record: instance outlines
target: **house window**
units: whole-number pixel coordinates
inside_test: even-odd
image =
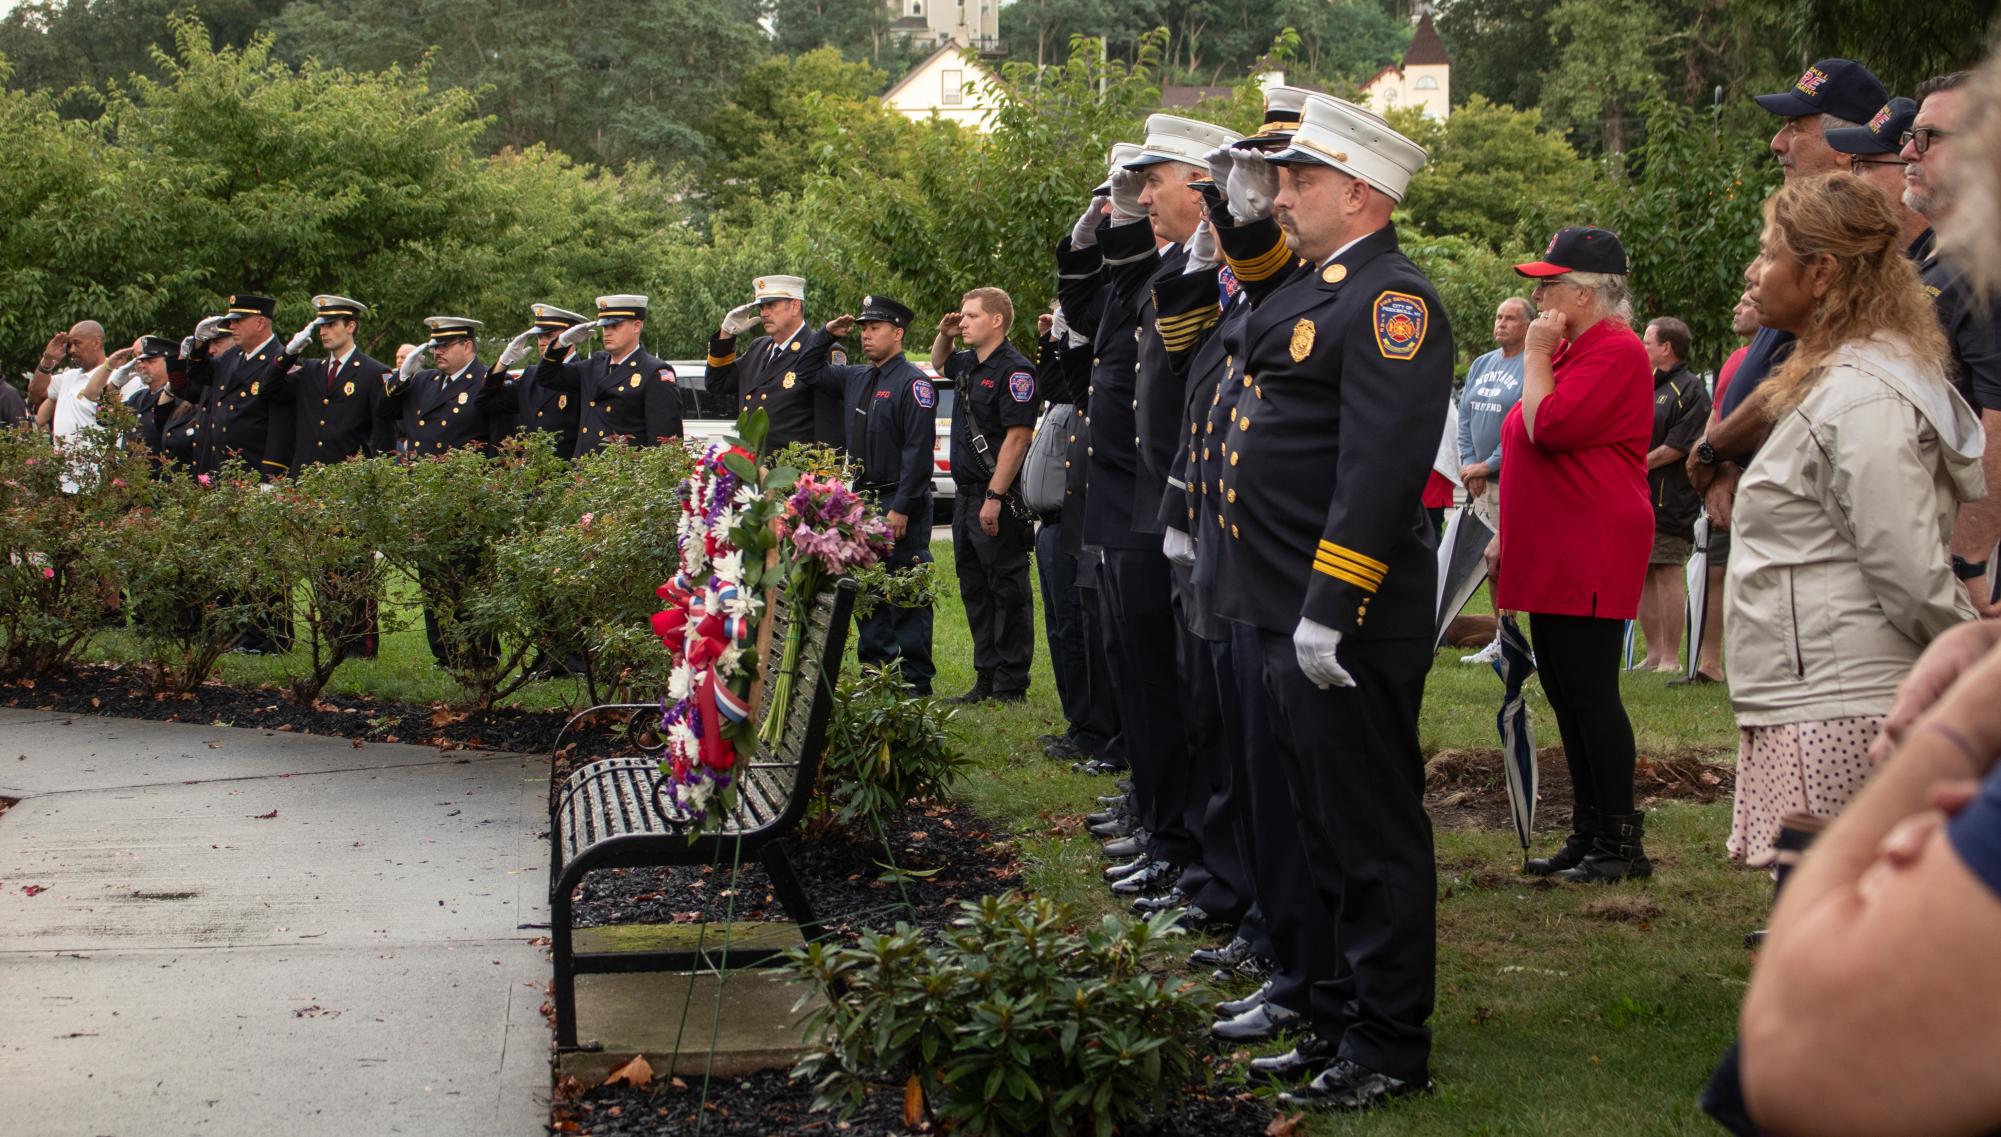
[[[946,70],[941,72],[940,106],[957,106],[964,104],[963,92],[964,83],[962,70]]]
[[[1392,104],[1396,103],[1398,91],[1393,87],[1388,87],[1384,89],[1384,96],[1387,103]]]
[[[910,11],[911,16],[922,16],[922,5],[920,0],[912,0]]]
[[[1414,87],[1419,90],[1438,90],[1438,83],[1436,79],[1428,75],[1417,80]]]

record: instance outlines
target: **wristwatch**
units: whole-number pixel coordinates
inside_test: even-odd
[[[988,487],[985,491],[985,500],[994,501],[1004,501],[1006,497],[1005,493],[997,492]]]
[[[1951,564],[1953,573],[1956,578],[1963,581],[1977,579],[1986,576],[1989,568],[1988,561],[1970,562],[1955,553],[1951,558]]]
[[[1698,443],[1694,453],[1699,464],[1710,466],[1716,466],[1721,460],[1720,456],[1706,438]]]

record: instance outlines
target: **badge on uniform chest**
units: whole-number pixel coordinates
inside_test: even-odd
[[[796,372],[787,371],[783,377],[781,383],[782,388],[789,390],[795,388],[797,380]]]
[[[1295,325],[1292,332],[1289,348],[1290,356],[1295,363],[1303,362],[1311,352],[1315,341],[1316,327],[1312,320],[1302,318]]]
[[[344,396],[352,397],[355,392],[355,385],[351,380],[344,384],[342,392]]]

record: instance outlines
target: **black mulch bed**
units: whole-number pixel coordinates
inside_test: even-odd
[[[84,666],[65,674],[0,686],[0,706],[14,708],[174,722],[227,723],[231,726],[333,736],[371,742],[433,745],[445,749],[483,749],[547,754],[571,712],[498,708],[476,716],[460,709],[355,697],[326,696],[309,706],[295,704],[273,685],[249,688],[210,682],[188,697],[152,694],[135,669],[103,664]],[[565,747],[566,758],[587,758],[631,753],[618,730],[623,722],[575,735],[576,748]]]
[[[870,1090],[861,1108],[842,1125],[836,1114],[811,1112],[812,1090],[804,1083],[789,1083],[784,1072],[770,1071],[740,1079],[710,1082],[705,1104],[701,1079],[691,1078],[678,1085],[665,1079],[644,1090],[625,1086],[603,1087],[556,1104],[551,1132],[608,1137],[735,1137],[841,1134],[865,1137],[941,1131],[936,1125],[914,1131],[902,1125],[903,1096],[899,1087]],[[1214,1096],[1191,1096],[1179,1112],[1139,1128],[1121,1128],[1121,1137],[1252,1137],[1264,1134],[1274,1114],[1271,1103],[1248,1095],[1232,1096],[1220,1081]]]
[[[916,805],[887,826],[887,846],[871,832],[856,834],[840,831],[794,838],[787,843],[793,866],[819,917],[837,937],[849,938],[865,927],[890,928],[899,920],[927,928],[945,927],[958,912],[958,902],[1003,892],[1020,884],[1014,842],[995,834],[990,823],[962,805]],[[747,862],[736,869],[733,885],[731,863],[704,866],[618,869],[592,873],[585,879],[574,916],[578,926],[735,920],[785,919],[761,865]]]

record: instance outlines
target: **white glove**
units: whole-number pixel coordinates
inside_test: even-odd
[[[1189,535],[1179,530],[1169,527],[1163,531],[1163,552],[1169,561],[1184,568],[1194,566],[1196,559],[1195,546]]]
[[[203,343],[211,341],[225,334],[228,317],[219,315],[205,318],[198,325],[192,338],[198,343]]]
[[[589,339],[591,335],[595,333],[599,325],[599,321],[587,321],[567,329],[556,338],[555,345],[567,348],[572,347]]]
[[[1336,652],[1342,638],[1342,633],[1302,617],[1293,635],[1297,661],[1306,678],[1323,690],[1333,687],[1352,688],[1356,686],[1355,678],[1339,663]]]
[[[1050,337],[1064,343],[1072,332],[1060,303],[1054,306],[1050,331]]]
[[[192,355],[193,349],[196,344],[196,338],[192,335],[184,337],[180,344],[180,350],[183,361],[187,359]]]
[[[506,370],[525,357],[531,340],[537,336],[540,329],[532,327],[513,338],[505,347],[496,361],[494,370],[501,371]]]
[[[1085,249],[1094,247],[1097,242],[1097,226],[1103,213],[1103,208],[1109,199],[1101,195],[1092,198],[1087,208],[1074,225],[1071,234],[1071,244],[1073,249]]]
[[[1230,175],[1235,166],[1237,151],[1234,147],[1226,145],[1213,149],[1204,155],[1204,159],[1210,173],[1211,179],[1218,188],[1227,193]]]
[[[396,372],[400,381],[405,384],[411,381],[423,365],[423,356],[438,345],[436,340],[430,340],[408,354]]]
[[[286,347],[285,354],[295,356],[302,352],[312,340],[314,332],[324,323],[324,319],[316,317],[291,338]]]
[[[756,302],[750,302],[736,307],[730,310],[723,319],[720,329],[722,336],[726,338],[734,338],[760,322],[759,317],[760,305]]]
[[[121,365],[112,370],[107,379],[107,389],[115,393],[121,389],[130,378],[136,366],[136,360]]]
[[[1246,150],[1237,153],[1229,172],[1225,191],[1231,216],[1240,224],[1271,217],[1274,199],[1278,191],[1278,172],[1261,152]]]
[[[1221,260],[1220,251],[1210,222],[1205,218],[1198,225],[1187,246],[1187,260],[1184,270],[1184,275],[1216,270]]]
[[[1127,223],[1144,218],[1147,214],[1146,208],[1139,203],[1144,186],[1144,176],[1142,172],[1121,168],[1112,174],[1110,181],[1110,198],[1113,208],[1113,224]]]

